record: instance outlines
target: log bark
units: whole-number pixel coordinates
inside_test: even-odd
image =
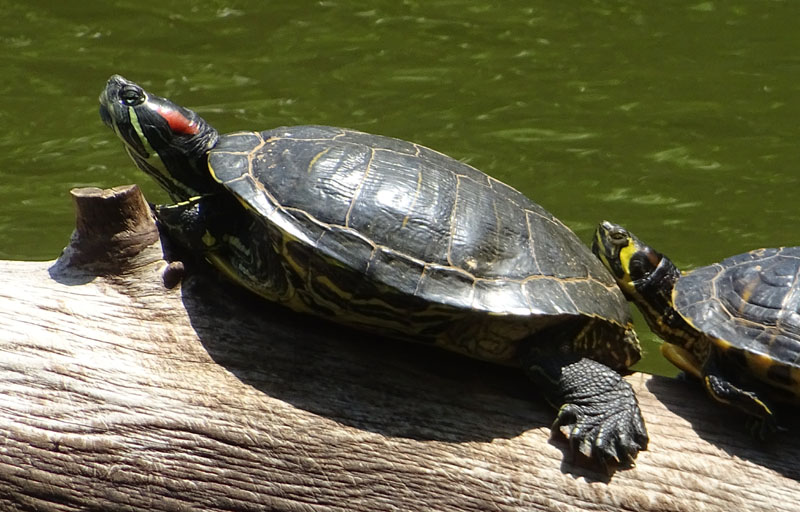
[[[168,288],[181,268],[167,265],[147,207],[135,187],[107,191],[81,189],[74,194],[79,218],[70,245],[56,262],[0,262],[0,509],[8,510],[67,511],[87,510],[224,511],[376,511],[437,510],[447,511],[578,510],[603,511],[800,511],[800,441],[795,431],[781,433],[767,444],[757,444],[743,431],[741,417],[709,402],[695,383],[637,374],[626,377],[636,390],[651,437],[650,448],[639,455],[636,466],[609,475],[581,460],[571,461],[565,439],[549,434],[553,414],[523,377],[514,372],[415,345],[381,339],[298,315],[265,303],[199,269],[190,270],[180,285]]]

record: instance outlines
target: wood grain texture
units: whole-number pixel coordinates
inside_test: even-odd
[[[605,476],[582,461],[570,462],[566,443],[559,435],[550,440],[549,425],[555,415],[518,373],[419,346],[380,339],[294,314],[264,303],[202,272],[194,272],[173,290],[163,287],[161,245],[157,242],[132,257],[129,253],[117,274],[99,273],[88,265],[0,260],[0,509],[52,511],[103,510],[458,511],[544,510],[549,511],[799,511],[800,503],[800,442],[794,429],[759,447],[743,431],[741,417],[711,403],[694,383],[636,374],[627,377],[637,392],[651,437],[650,448],[639,455],[636,467]]]

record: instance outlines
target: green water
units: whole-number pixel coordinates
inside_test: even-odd
[[[0,0],[0,259],[53,259],[65,244],[74,223],[69,188],[140,183],[151,201],[165,200],[165,195],[134,168],[97,115],[97,97],[109,74],[119,73],[198,111],[221,131],[316,123],[345,126],[420,142],[465,161],[515,186],[557,215],[587,241],[601,218],[623,223],[687,269],[760,246],[798,245],[800,144],[800,3],[757,0],[718,2],[553,2],[541,0],[355,1],[97,1],[67,2]],[[651,335],[639,319],[648,352],[644,367],[647,371],[672,372],[659,358]]]

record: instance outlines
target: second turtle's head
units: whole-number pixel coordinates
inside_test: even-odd
[[[670,259],[642,242],[623,227],[604,221],[598,226],[592,245],[592,251],[612,274],[625,296],[637,305],[651,329],[666,341],[683,346],[690,346],[699,335],[674,310],[673,295],[674,287],[681,274]]]
[[[105,124],[112,128],[124,144],[126,150],[137,166],[158,182],[175,201],[183,201],[213,190],[215,186],[207,165],[207,153],[217,144],[218,132],[193,111],[179,106],[166,99],[150,94],[138,85],[118,75],[113,75],[100,95],[100,115]]]
[[[626,229],[619,225],[604,221],[597,228],[592,245],[592,251],[612,274],[625,295],[631,300],[638,294],[637,285],[648,279],[659,266],[664,258],[662,254],[642,242]]]
[[[702,373],[701,367],[708,353],[708,342],[704,335],[686,321],[674,307],[674,288],[681,274],[670,259],[643,243],[623,227],[604,221],[598,226],[592,245],[592,251],[613,275],[626,297],[636,304],[653,332],[667,342],[661,345],[661,353],[679,368],[700,379]]]

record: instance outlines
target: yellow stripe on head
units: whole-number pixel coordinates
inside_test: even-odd
[[[175,183],[163,162],[158,152],[153,148],[145,134],[135,111],[134,107],[129,107],[129,116],[131,123],[148,155],[147,161],[154,170],[167,181]],[[140,155],[143,157],[146,155]]]
[[[600,258],[604,265],[612,274],[620,287],[626,294],[633,295],[636,291],[632,283],[633,279],[631,275],[631,260],[641,248],[637,240],[626,230],[621,226],[605,221],[597,227],[592,251]]]
[[[628,244],[620,249],[619,254],[619,263],[620,267],[624,272],[622,276],[617,278],[619,286],[625,288],[632,293],[634,292],[630,269],[631,258],[640,250],[633,239],[629,237],[628,240]]]

